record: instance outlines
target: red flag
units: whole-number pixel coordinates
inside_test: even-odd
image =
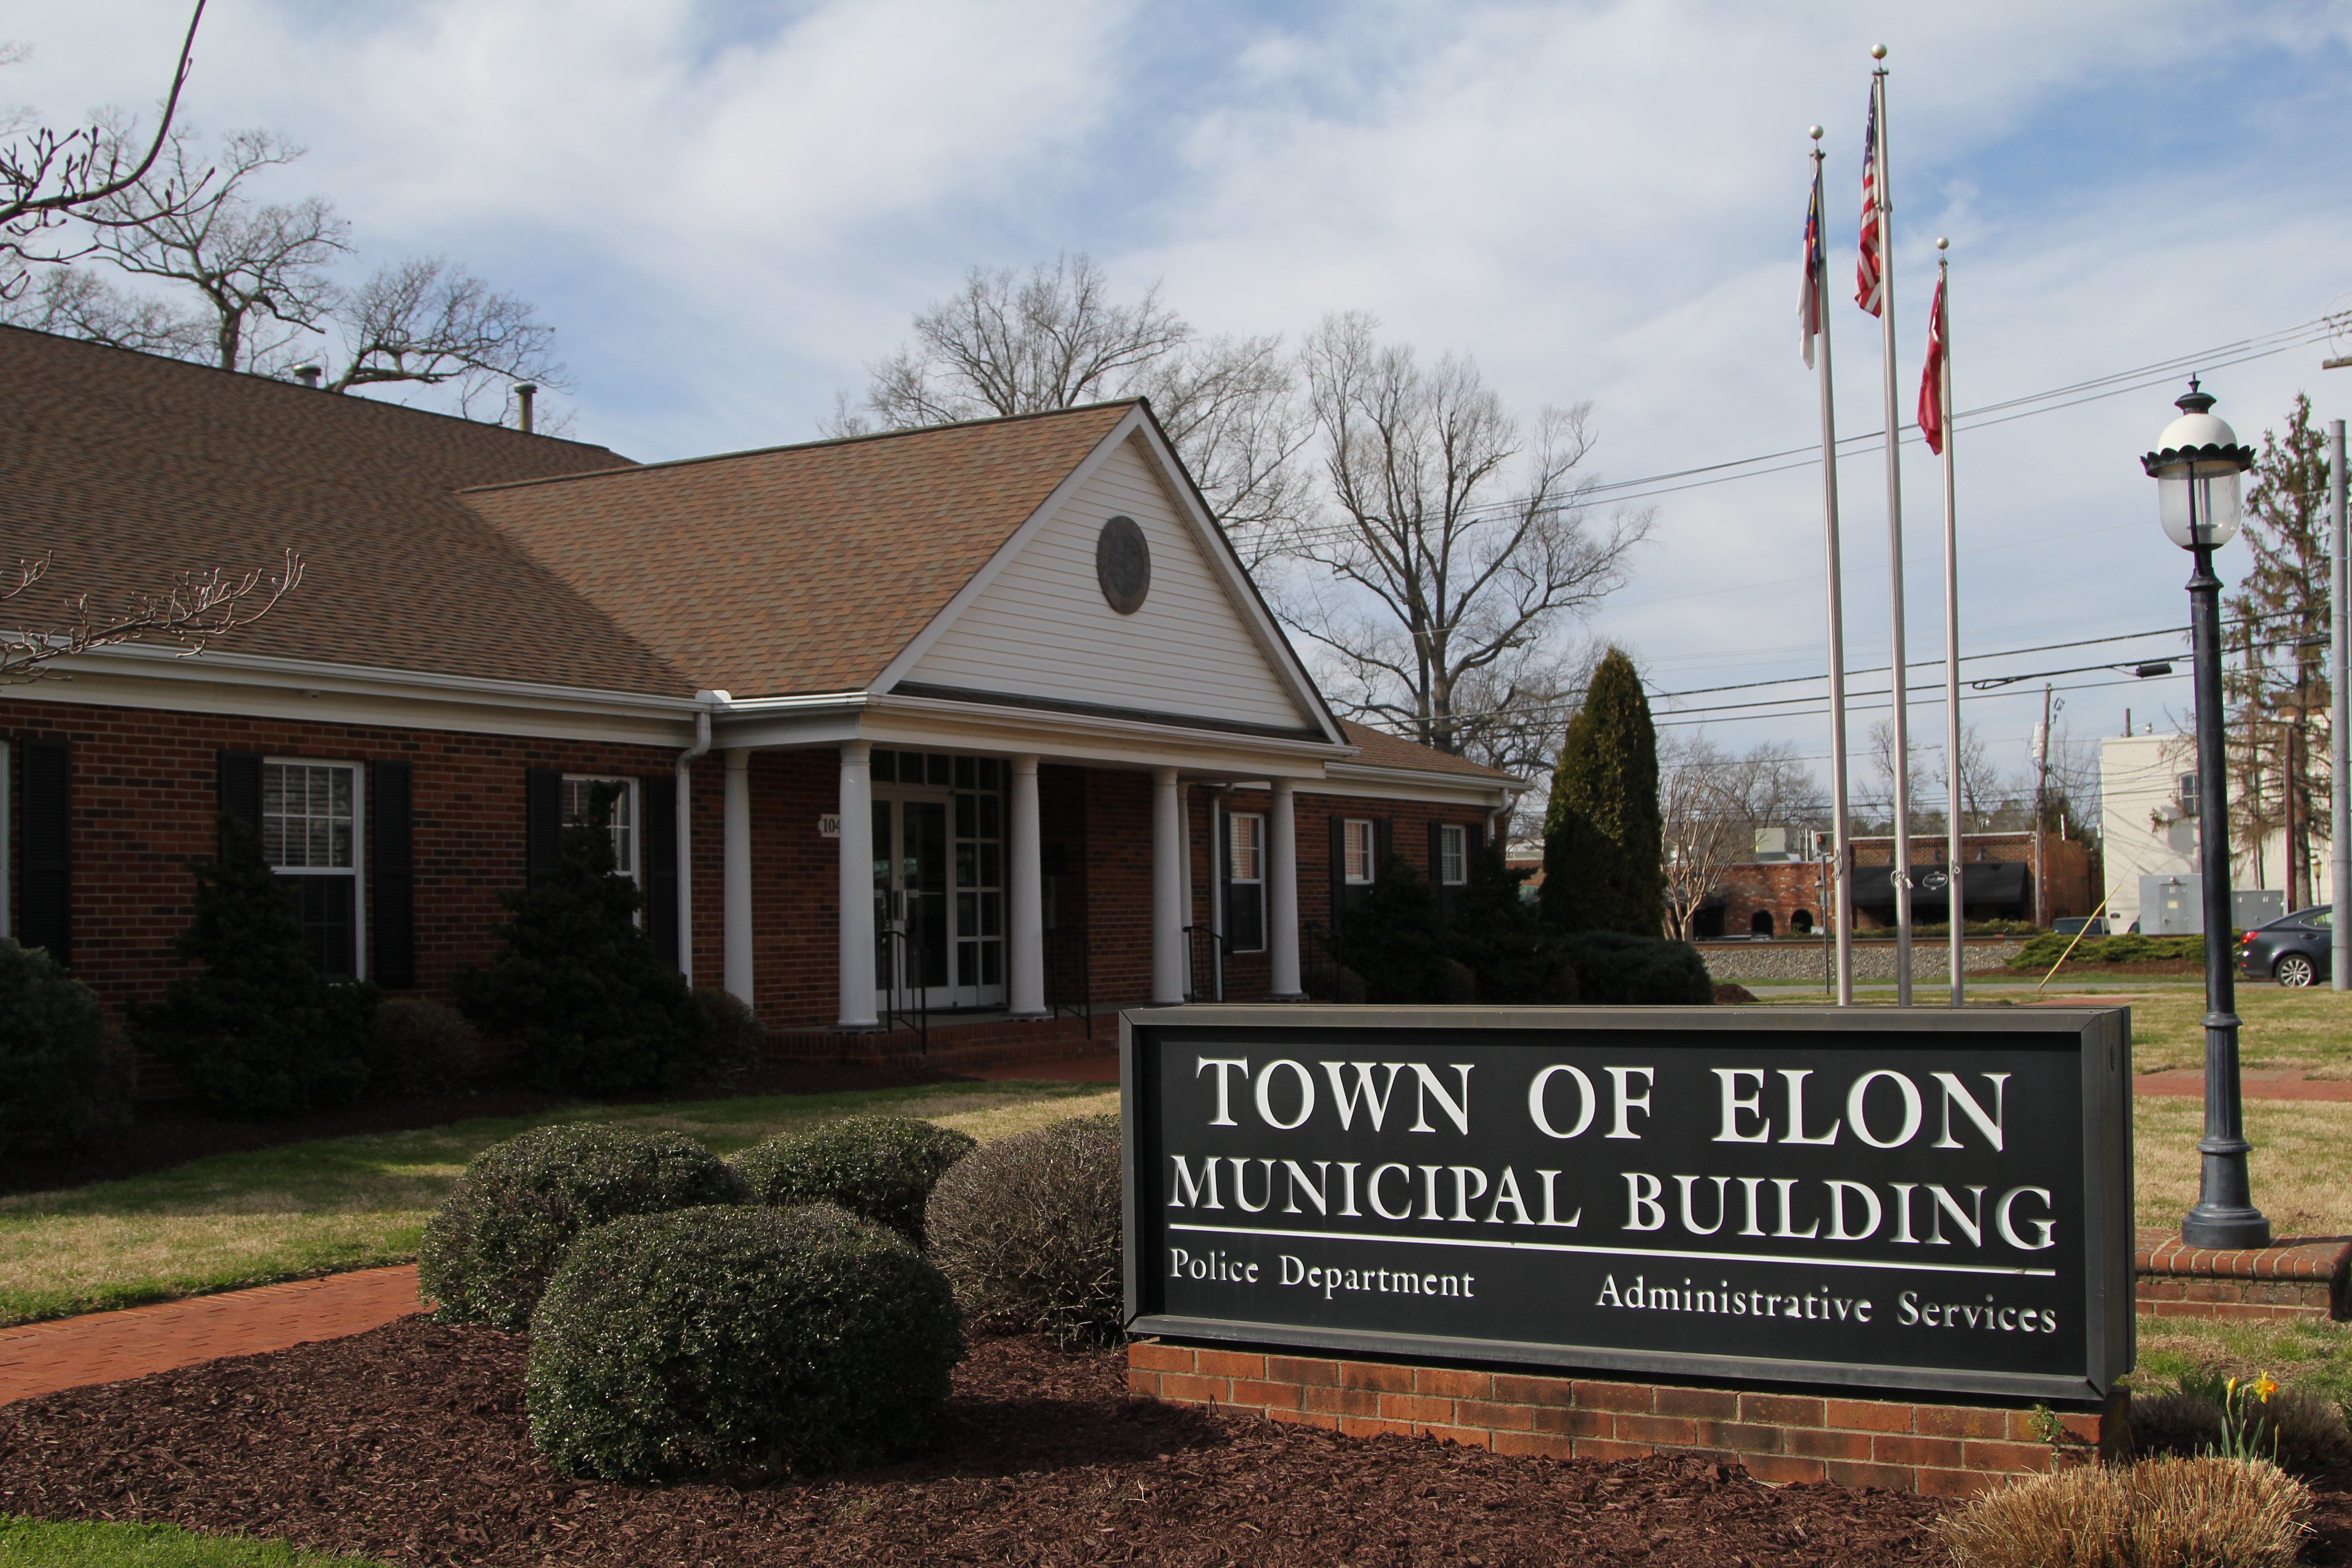
[[[1863,210],[1860,234],[1856,301],[1866,313],[1880,316],[1885,295],[1885,276],[1882,253],[1885,233],[1880,206],[1883,169],[1880,104],[1883,78],[1874,78],[1866,132],[1862,188]]]
[[[1930,449],[1940,456],[1944,450],[1946,431],[1945,381],[1948,349],[1948,327],[1944,277],[1940,271],[1932,306],[1927,353],[1918,403],[1917,422]]]

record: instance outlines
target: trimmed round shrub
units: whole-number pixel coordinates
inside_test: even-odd
[[[1563,935],[1558,940],[1575,970],[1581,1002],[1590,1005],[1713,1005],[1714,984],[1697,951],[1686,942],[1606,931],[1584,931]]]
[[[475,1073],[483,1044],[478,1029],[453,1006],[428,998],[399,997],[382,1002],[376,1009],[373,1032],[364,1052],[370,1073],[370,1090],[378,1096],[404,1098],[452,1093]]]
[[[684,1135],[576,1123],[535,1129],[485,1150],[469,1162],[455,1190],[425,1226],[420,1257],[419,1293],[438,1302],[442,1321],[483,1323],[510,1331],[523,1331],[547,1285],[582,1233],[617,1219],[709,1205],[748,1203],[751,1194],[731,1167]]]
[[[732,1161],[758,1202],[780,1207],[828,1202],[900,1233],[919,1247],[924,1244],[924,1208],[937,1181],[976,1146],[971,1137],[918,1119],[879,1116],[853,1116],[776,1137],[735,1154]]]
[[[952,1283],[967,1321],[976,1331],[1043,1333],[1062,1345],[1114,1342],[1123,1329],[1120,1125],[1115,1114],[1076,1118],[1007,1137],[978,1148],[942,1177],[932,1194],[927,1217],[930,1256]]]
[[[621,1219],[582,1237],[532,1316],[526,1397],[535,1447],[564,1471],[641,1485],[698,1478],[740,1484],[888,1462],[932,1444],[964,1344],[951,1289],[937,1269],[898,1234],[827,1205],[796,1208],[707,1207]]]
[[[131,1070],[129,1050],[105,1017],[99,998],[87,985],[67,974],[43,948],[27,949],[0,938],[0,1156],[13,1157],[73,1147],[100,1128],[129,1121]]]

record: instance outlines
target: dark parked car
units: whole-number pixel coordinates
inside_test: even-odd
[[[2241,974],[2249,979],[2273,978],[2283,986],[2304,987],[2331,979],[2331,906],[2318,906],[2292,913],[2243,933],[2238,962]]]

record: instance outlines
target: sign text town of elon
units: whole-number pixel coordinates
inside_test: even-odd
[[[1131,1068],[1139,1095],[1132,1220],[1151,1244],[1131,1265],[1140,1316],[1335,1330],[1343,1335],[1623,1350],[1636,1365],[1695,1352],[1848,1369],[1863,1364],[2053,1379],[2083,1370],[2099,1303],[2084,1275],[2086,1233],[2108,1216],[2085,1200],[2084,1056],[2015,1031],[1889,1038],[1561,1033],[1493,1031],[1339,1040],[1260,1031],[1171,1030],[1139,1044]]]

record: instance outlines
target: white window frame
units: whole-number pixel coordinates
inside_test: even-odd
[[[352,881],[353,921],[353,979],[365,981],[370,973],[367,915],[366,850],[368,814],[366,795],[367,769],[359,762],[343,759],[266,754],[262,759],[264,814],[262,827],[266,854],[267,772],[272,766],[341,769],[351,775],[352,865],[347,868],[269,865],[274,876],[344,876]]]
[[[1369,886],[1377,879],[1377,834],[1373,819],[1343,819],[1342,847],[1342,882],[1349,886]],[[1357,871],[1360,860],[1361,875]]]
[[[1469,871],[1467,829],[1465,826],[1441,824],[1439,834],[1440,865],[1437,868],[1439,885],[1456,887],[1466,885]]]
[[[1230,944],[1228,951],[1236,953],[1266,952],[1265,939],[1269,930],[1265,890],[1266,820],[1263,813],[1225,813],[1225,884],[1229,887],[1250,887],[1257,889],[1259,944],[1251,948]],[[1248,824],[1249,849],[1256,866],[1255,876],[1238,874],[1240,838],[1244,825]],[[1217,911],[1220,935],[1228,934],[1222,929],[1226,923],[1222,901]]]
[[[572,808],[570,786],[576,784],[614,784],[623,786],[614,826],[626,834],[626,856],[616,855],[616,871],[633,881],[641,881],[640,872],[643,836],[640,781],[625,775],[565,773],[561,775],[562,788],[560,803],[561,826],[569,827],[576,816]]]

